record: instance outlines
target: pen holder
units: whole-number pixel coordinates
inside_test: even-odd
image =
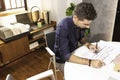
[[[37,22],[37,26],[39,27],[42,27],[42,22]]]

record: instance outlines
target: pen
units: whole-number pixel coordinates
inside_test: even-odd
[[[98,52],[102,51],[106,46],[102,47],[104,48],[101,48]]]
[[[96,48],[95,53],[98,53],[98,43],[96,41]]]
[[[98,49],[98,43],[96,41],[96,49]]]

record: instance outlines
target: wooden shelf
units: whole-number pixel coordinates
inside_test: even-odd
[[[38,46],[30,50],[30,51],[34,51],[34,50],[46,45],[45,41],[44,43],[42,43]]]
[[[39,43],[38,47],[36,44],[36,47],[30,50],[34,51],[33,50],[38,48],[42,46],[45,46],[46,42],[45,44],[44,34],[44,30],[51,28],[54,28],[55,31],[56,26],[56,22],[52,21],[51,24],[43,25],[43,26],[39,28],[35,28],[34,30],[30,31],[30,33],[29,37],[30,35],[29,44],[31,44],[37,41]]]
[[[54,22],[51,22],[51,24],[48,24],[44,25],[41,27],[31,31],[30,34],[33,34],[39,31],[41,31],[51,27],[55,27],[54,28],[56,27],[56,22],[52,21]]]
[[[33,42],[44,37],[44,35],[40,35],[40,36],[29,40],[29,43]]]

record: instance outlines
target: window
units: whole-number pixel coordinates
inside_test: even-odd
[[[0,11],[3,11],[16,9],[25,8],[26,4],[26,0],[0,0]]]

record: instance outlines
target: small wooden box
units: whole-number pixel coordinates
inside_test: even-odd
[[[119,55],[115,58],[114,63],[115,64],[114,69],[115,71],[120,72],[120,55]]]
[[[120,64],[115,63],[114,70],[118,72],[120,72]]]

